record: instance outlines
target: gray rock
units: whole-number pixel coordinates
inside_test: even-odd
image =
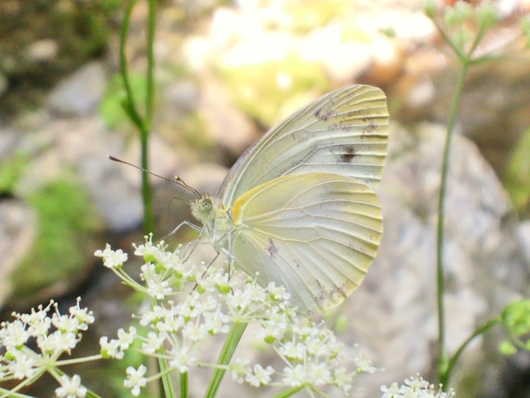
[[[56,56],[59,50],[59,45],[57,41],[52,39],[41,39],[43,40],[38,40],[32,43],[25,49],[24,54],[27,61],[32,62],[38,62],[49,61],[53,60]]]
[[[99,103],[105,90],[106,82],[105,72],[101,63],[97,62],[91,62],[81,68],[73,74],[67,77],[57,85],[50,95],[49,102],[51,109],[63,115],[73,115],[82,116],[87,115],[94,111]]]
[[[205,133],[215,142],[217,146],[227,149],[229,152],[238,156],[246,150],[258,137],[255,127],[247,117],[234,106],[231,103],[225,90],[214,79],[208,78],[202,88],[202,94],[199,102],[199,106],[198,110],[199,114],[204,121],[207,127]]]
[[[26,206],[20,201],[14,199],[0,200],[0,248],[2,255],[0,262],[0,309],[4,305],[12,290],[11,282],[9,276],[18,263],[26,254],[29,249],[32,245],[35,237],[35,214]]]
[[[177,81],[164,89],[164,97],[167,99],[173,110],[179,114],[186,114],[192,112],[197,108],[199,97],[199,93],[195,84],[190,81]]]
[[[383,207],[385,232],[378,256],[360,287],[348,300],[343,313],[351,322],[348,334],[344,336],[350,343],[359,343],[375,361],[376,366],[387,370],[366,377],[362,384],[366,391],[361,397],[379,397],[379,386],[404,379],[420,372],[423,376],[431,374],[435,353],[437,331],[436,294],[436,245],[437,198],[439,187],[441,158],[445,133],[445,127],[425,124],[418,127],[414,133],[395,127],[391,131],[391,151],[379,191]],[[521,249],[516,237],[517,227],[509,200],[491,167],[486,163],[475,146],[462,136],[455,136],[452,147],[446,204],[445,245],[446,293],[447,349],[452,354],[467,337],[483,322],[497,315],[507,303],[520,297],[527,288],[529,268],[522,258]],[[496,382],[504,362],[496,350],[499,338],[490,333],[489,339],[477,340],[465,353],[453,379],[460,396],[476,396],[479,391],[459,382],[467,378],[483,381],[477,385],[489,389],[488,381]]]
[[[521,223],[518,230],[518,234],[519,240],[524,252],[526,261],[530,264],[530,220],[526,220],[522,222]]]

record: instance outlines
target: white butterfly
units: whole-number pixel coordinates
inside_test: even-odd
[[[232,263],[252,276],[257,275],[257,281],[265,286],[271,281],[284,286],[291,295],[291,302],[303,312],[319,312],[338,305],[360,284],[377,251],[382,233],[382,216],[380,204],[374,190],[378,185],[387,152],[388,130],[388,113],[385,95],[379,88],[363,85],[354,85],[324,95],[296,112],[270,131],[243,154],[229,172],[215,198],[203,195],[192,203],[192,213],[203,224],[202,235],[210,238],[217,251],[228,253]]]

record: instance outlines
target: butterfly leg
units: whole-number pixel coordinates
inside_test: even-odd
[[[202,230],[202,228],[192,223],[187,221],[183,221],[175,228],[168,234],[165,237],[175,234],[178,230],[184,226],[187,226],[197,231],[201,232]]]

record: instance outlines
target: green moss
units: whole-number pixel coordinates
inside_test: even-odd
[[[510,196],[514,206],[519,215],[526,218],[530,217],[530,132],[529,128],[522,136],[520,140],[512,154],[507,169],[504,184]]]
[[[102,226],[95,210],[85,192],[76,181],[56,181],[45,186],[28,198],[28,202],[37,214],[37,232],[33,247],[17,267],[11,276],[15,296],[27,296],[59,280],[72,280],[79,279],[79,270],[86,267],[87,257],[94,251],[94,247],[91,243],[93,234]]]
[[[5,193],[12,193],[17,182],[24,171],[28,163],[28,159],[26,155],[22,154],[15,154],[15,155],[3,161],[0,161],[0,192]]]
[[[264,126],[269,126],[279,121],[296,109],[305,104],[312,99],[311,94],[319,94],[329,89],[328,82],[319,63],[305,61],[293,53],[283,60],[266,62],[261,64],[232,67],[221,66],[218,70],[222,79],[230,92],[234,102],[241,110]],[[279,88],[278,80],[282,75],[291,81],[287,88]]]

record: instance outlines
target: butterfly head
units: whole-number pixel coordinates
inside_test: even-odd
[[[205,194],[196,199],[192,201],[191,206],[191,211],[193,216],[204,225],[207,223],[213,213],[213,209],[214,205],[212,199],[209,195]]]
[[[222,204],[221,200],[217,198],[212,198],[208,195],[202,195],[191,203],[191,210],[194,217],[203,224],[204,228],[202,232],[205,236],[209,236],[212,238],[212,242],[217,250],[223,246],[228,235],[232,231],[234,226],[230,216],[229,210],[224,206]]]

